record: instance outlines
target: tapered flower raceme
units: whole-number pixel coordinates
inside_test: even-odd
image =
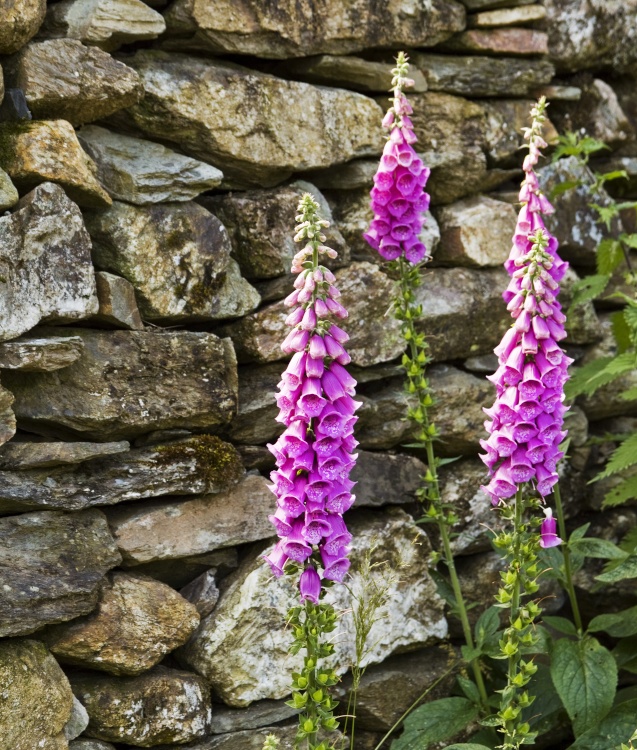
[[[430,171],[423,163],[412,145],[417,141],[410,116],[412,108],[402,90],[406,86],[413,85],[413,81],[407,77],[407,57],[401,54],[393,71],[393,103],[383,120],[383,125],[390,133],[374,181],[374,186],[370,194],[374,218],[363,238],[387,260],[395,260],[401,256],[413,264],[419,263],[426,256],[426,248],[419,238],[425,220],[423,215],[429,206],[429,196],[424,190]]]
[[[565,316],[558,301],[559,284],[568,266],[557,254],[557,242],[544,225],[541,213],[551,213],[553,209],[539,187],[534,169],[545,143],[540,135],[543,119],[543,104],[535,108],[533,126],[526,131],[530,151],[524,162],[525,177],[519,196],[521,205],[510,255],[504,266],[512,278],[503,296],[514,322],[495,351],[500,367],[490,379],[496,386],[497,396],[494,405],[485,411],[489,418],[485,425],[490,437],[481,443],[486,453],[481,456],[493,476],[485,489],[494,504],[512,497],[521,483],[532,482],[542,498],[547,495],[558,480],[556,465],[564,454],[558,448],[567,433],[562,429],[565,411],[563,386],[568,377],[567,368],[571,361],[559,345],[566,335],[564,328]]]
[[[285,430],[276,442],[268,447],[275,457],[277,468],[271,475],[273,492],[277,499],[277,511],[270,518],[280,538],[273,552],[266,558],[276,576],[282,575],[287,561],[301,565],[300,589],[301,598],[318,604],[322,579],[342,581],[349,567],[347,555],[351,537],[341,516],[354,503],[353,482],[348,478],[356,459],[353,428],[356,421],[355,412],[360,404],[354,400],[356,382],[344,367],[350,360],[344,347],[349,337],[331,318],[345,318],[348,314],[338,300],[340,296],[333,273],[320,263],[321,256],[334,257],[334,251],[324,246],[323,230],[328,224],[317,216],[318,205],[307,193],[300,202],[296,240],[308,242],[294,258],[292,269],[298,276],[294,284],[295,290],[284,302],[292,310],[286,322],[292,328],[282,345],[283,351],[293,355],[280,381],[276,399],[280,410],[277,419],[285,425]]]

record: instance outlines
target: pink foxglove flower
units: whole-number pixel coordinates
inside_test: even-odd
[[[293,356],[282,376],[276,400],[280,410],[277,419],[285,425],[285,430],[276,442],[268,447],[275,457],[277,468],[271,475],[273,492],[277,499],[277,512],[270,518],[280,538],[273,552],[266,558],[276,576],[281,576],[288,560],[301,565],[300,590],[301,598],[318,604],[321,587],[321,577],[341,582],[349,569],[348,548],[351,537],[341,516],[354,503],[353,482],[348,479],[356,459],[353,429],[356,420],[355,411],[361,405],[354,400],[356,382],[344,367],[350,360],[343,346],[350,337],[330,319],[347,317],[347,312],[337,300],[340,295],[333,274],[319,262],[321,256],[334,257],[334,251],[324,246],[323,228],[329,224],[317,216],[318,205],[307,193],[300,202],[296,241],[307,241],[306,245],[295,257],[291,271],[298,273],[295,290],[284,303],[293,309],[286,322],[292,328],[281,347]]]
[[[513,496],[521,483],[532,482],[541,497],[548,495],[558,479],[556,464],[564,455],[558,448],[567,433],[562,429],[565,411],[563,386],[568,377],[567,368],[571,361],[559,345],[566,335],[564,328],[565,316],[558,301],[559,284],[568,266],[557,254],[557,240],[546,230],[541,213],[551,213],[553,208],[540,190],[534,169],[545,143],[541,136],[544,103],[532,110],[533,124],[524,134],[529,142],[529,153],[524,161],[525,176],[519,196],[522,207],[519,214],[510,255],[504,266],[512,278],[503,296],[514,322],[494,351],[498,356],[499,368],[489,379],[496,385],[497,396],[493,407],[484,410],[490,419],[484,423],[490,438],[480,441],[485,452],[481,457],[491,472],[491,480],[484,489],[495,505]]]
[[[413,85],[413,81],[406,77],[408,69],[407,58],[402,52],[398,58],[393,80],[393,103],[383,120],[383,127],[390,132],[371,191],[371,206],[374,216],[368,230],[362,237],[384,258],[390,261],[403,257],[412,264],[418,264],[426,255],[426,249],[420,238],[424,220],[423,213],[428,210],[430,197],[423,189],[431,172],[423,163],[413,146],[417,139],[409,116],[413,110],[402,90],[406,86]]]
[[[543,548],[549,548],[562,544],[562,540],[557,533],[557,525],[556,521],[553,517],[551,508],[549,507],[543,509],[545,517],[541,525],[541,531],[540,546]]]

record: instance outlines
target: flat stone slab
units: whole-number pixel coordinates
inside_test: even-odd
[[[81,462],[114,454],[120,454],[128,451],[130,447],[129,443],[125,441],[106,443],[76,443],[60,442],[9,442],[0,449],[0,469],[13,471],[39,468],[40,469],[69,464],[75,465]]]
[[[16,340],[0,343],[0,369],[19,370],[31,372],[45,372],[58,370],[69,366],[79,359],[82,354],[84,346],[82,339],[78,337],[40,338],[27,336]]]
[[[223,179],[223,173],[218,169],[201,161],[185,156],[156,143],[112,132],[102,127],[90,126],[82,129],[78,137],[83,147],[96,163],[98,178],[112,198],[138,205],[146,205],[160,202],[183,201],[191,200],[201,193],[217,187]]]
[[[182,428],[216,431],[230,421],[236,410],[237,390],[236,360],[231,342],[209,333],[170,331],[163,332],[74,330],[51,328],[51,335],[73,334],[81,337],[85,346],[83,355],[76,363],[55,373],[13,373],[6,370],[4,377],[16,398],[16,413],[26,429],[37,433],[67,438],[71,436],[107,441],[125,439],[161,429]]]
[[[516,7],[497,9],[489,11],[484,11],[468,17],[467,22],[468,28],[484,28],[506,26],[516,26],[538,21],[543,20],[546,16],[546,9],[541,5],[534,4]]]
[[[11,636],[28,634],[48,624],[63,622],[88,613],[96,606],[101,582],[107,571],[120,563],[121,559],[108,528],[105,516],[99,510],[92,509],[72,514],[53,511],[42,513],[30,513],[0,518],[0,531],[3,541],[0,553],[0,636]]]
[[[142,50],[126,60],[141,76],[145,91],[144,99],[126,111],[113,116],[115,121],[155,139],[175,143],[187,154],[222,169],[227,187],[263,186],[268,187],[278,184],[295,172],[324,167],[359,156],[380,154],[384,143],[379,123],[383,113],[374,101],[358,93],[288,81],[234,65],[181,54],[169,54],[155,50]],[[243,113],[238,127],[237,110]]]
[[[139,312],[135,295],[135,288],[131,283],[122,277],[103,271],[97,271],[95,274],[97,295],[99,306],[98,313],[91,318],[91,322],[99,327],[103,325],[130,330],[144,330],[144,325]]]
[[[473,52],[496,55],[514,55],[525,56],[548,55],[549,50],[547,33],[533,29],[519,28],[496,28],[492,29],[471,29],[451,38],[445,42],[445,48],[452,51],[465,52]]]

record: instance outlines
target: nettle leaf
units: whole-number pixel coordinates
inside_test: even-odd
[[[605,173],[598,176],[598,183],[600,187],[604,185],[607,182],[622,178],[624,179],[628,179],[628,173],[624,170],[616,170]]]
[[[605,571],[601,574],[596,576],[596,580],[606,583],[615,583],[622,580],[637,578],[637,554],[630,554],[624,561],[607,565]]]
[[[631,636],[637,634],[637,605],[618,613],[614,613],[604,614],[597,616],[589,623],[588,632],[596,632],[603,631],[614,637],[622,638]]]
[[[604,497],[602,507],[604,509],[618,506],[630,500],[637,499],[637,475],[623,481],[618,485],[607,492]]]
[[[568,310],[568,315],[571,315],[575,307],[597,298],[606,288],[610,280],[610,275],[606,274],[598,274],[583,277],[573,284],[573,297]]]
[[[454,736],[463,729],[478,716],[478,707],[465,698],[455,697],[441,699],[424,704],[417,708],[405,719],[403,734],[391,744],[391,750],[426,750],[431,743],[444,741]]]
[[[578,382],[576,386],[579,390],[579,393],[585,393],[591,395],[602,386],[612,382],[624,374],[633,370],[637,365],[637,357],[634,351],[627,351],[614,357],[606,357],[600,358],[582,368],[582,371],[594,364],[598,364],[598,367],[592,368],[586,373],[590,375],[583,384]],[[576,370],[576,376],[579,374]]]
[[[612,454],[604,470],[595,477],[595,481],[611,476],[632,466],[637,464],[637,433],[634,433],[621,443]]]
[[[565,180],[565,181],[554,185],[550,191],[550,196],[551,200],[552,200],[565,193],[572,189],[576,188],[584,184],[582,180]]]
[[[481,744],[469,743],[462,743],[460,744],[454,744],[446,747],[445,750],[492,750],[486,746]]]
[[[552,680],[572,723],[576,738],[601,721],[612,708],[617,682],[617,665],[611,653],[594,638],[586,635],[581,641],[574,641],[564,638],[557,641],[554,645],[552,654],[551,673]]]
[[[619,396],[622,400],[629,401],[633,401],[637,400],[637,385],[619,394]]]
[[[624,256],[621,244],[618,240],[608,239],[608,238],[601,241],[597,249],[596,258],[597,273],[600,275],[611,275],[619,266],[623,262]]]
[[[577,629],[573,622],[561,616],[544,616],[542,619],[545,624],[557,631],[566,635],[577,635]]]
[[[637,234],[633,233],[634,234],[626,234],[624,233],[619,236],[619,240],[629,247],[633,249],[637,249]]]
[[[623,311],[617,311],[611,315],[611,323],[613,336],[618,347],[619,352],[622,353],[630,348],[632,343],[632,330],[626,319]]]
[[[628,741],[631,737],[635,729],[637,712],[637,700],[623,702],[616,706],[612,710],[601,722],[597,727],[592,728],[580,736],[573,744],[569,746],[568,750],[619,750],[621,743]]]
[[[474,631],[476,644],[480,648],[490,636],[497,632],[500,626],[500,608],[491,605],[486,611],[481,614],[476,623]]]
[[[603,539],[591,537],[592,538],[569,539],[569,546],[574,551],[587,557],[594,558],[616,560],[622,560],[626,558],[627,554],[610,541]]]
[[[576,397],[583,394],[592,395],[598,386],[591,387],[590,383],[597,375],[603,371],[607,364],[611,362],[613,358],[612,356],[598,358],[581,367],[575,368],[571,373],[571,379],[565,383],[565,392],[567,399],[572,400]]]

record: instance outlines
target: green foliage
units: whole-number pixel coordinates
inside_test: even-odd
[[[491,749],[482,744],[468,743],[463,743],[459,744],[454,744],[446,747],[445,750],[491,750]]]
[[[431,743],[444,741],[454,736],[478,716],[478,708],[470,701],[465,698],[457,697],[449,697],[427,703],[414,710],[405,721],[403,734],[391,744],[392,750],[426,750]]]
[[[575,736],[578,737],[601,721],[608,713],[612,707],[617,683],[617,665],[611,653],[592,636],[585,636],[581,641],[574,641],[564,638],[557,641],[554,645],[551,662],[551,675],[553,682],[572,723]]]
[[[582,138],[578,133],[569,132],[559,136],[558,143],[553,155],[553,162],[554,162],[565,156],[580,156],[585,164],[591,155],[605,149],[610,149],[604,142],[588,136]]]
[[[632,636],[637,634],[637,605],[621,612],[604,614],[596,616],[589,624],[588,629],[589,632],[596,632],[603,631],[614,637],[622,638]]]
[[[618,485],[607,492],[604,497],[602,505],[604,509],[624,504],[630,500],[637,499],[637,475],[624,480]]]
[[[577,636],[577,630],[573,622],[565,617],[555,616],[544,616],[543,619],[546,625],[563,634],[571,636]]]
[[[620,750],[624,747],[622,743],[629,741],[634,736],[637,713],[637,700],[631,700],[615,706],[601,722],[584,733],[570,746],[567,750]]]
[[[590,537],[590,538],[569,539],[569,544],[572,550],[576,553],[582,554],[584,557],[615,560],[622,560],[627,556],[622,550],[610,541],[603,539]]]
[[[636,464],[637,464],[637,433],[634,433],[624,440],[613,453],[604,470],[595,477],[595,481],[608,477],[623,471]]]
[[[621,265],[624,260],[624,255],[622,246],[620,241],[608,238],[604,238],[597,247],[596,259],[597,273],[601,275],[610,275]]]
[[[606,566],[605,570],[601,575],[596,576],[596,580],[605,583],[614,583],[628,579],[637,578],[637,554],[631,554],[622,561],[618,563],[612,563]]]
[[[600,296],[606,288],[610,280],[610,275],[606,273],[600,273],[596,275],[585,276],[574,283],[572,288],[574,293],[567,314],[571,316],[575,308]]]

